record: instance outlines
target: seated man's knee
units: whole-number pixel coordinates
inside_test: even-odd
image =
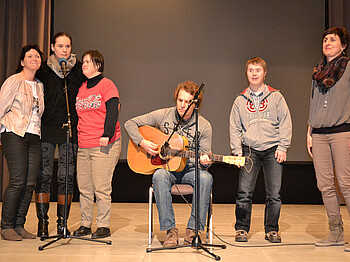
[[[152,183],[155,184],[156,184],[169,181],[170,177],[168,172],[166,170],[162,169],[158,169],[153,175],[152,179]]]
[[[201,183],[206,185],[208,186],[212,186],[213,182],[213,178],[211,174],[208,172],[201,172],[200,175],[200,179]]]

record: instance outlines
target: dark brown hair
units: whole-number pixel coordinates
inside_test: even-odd
[[[89,50],[85,52],[84,53],[82,56],[82,61],[86,55],[90,55],[91,60],[97,68],[99,73],[100,72],[103,73],[104,69],[104,58],[102,54],[97,50]]]
[[[322,34],[322,41],[323,41],[325,37],[329,34],[334,34],[339,36],[342,46],[346,46],[345,47],[343,51],[346,53],[349,45],[350,39],[349,35],[347,31],[343,26],[343,28],[337,27],[333,27],[328,29]]]
[[[72,44],[72,37],[67,33],[63,32],[59,32],[57,33],[56,33],[52,40],[52,45],[54,46],[58,37],[64,36],[70,39],[71,46]]]
[[[17,73],[21,72],[23,69],[23,65],[22,67],[21,61],[23,61],[27,52],[33,49],[37,51],[39,54],[41,59],[41,63],[42,65],[43,58],[43,54],[38,45],[26,45],[22,48],[18,63],[17,67],[16,72]]]

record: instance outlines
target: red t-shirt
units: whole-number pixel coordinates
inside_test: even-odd
[[[97,85],[91,88],[87,89],[87,82],[84,82],[80,88],[76,100],[76,109],[78,117],[78,124],[77,128],[78,132],[78,145],[82,148],[100,147],[99,141],[104,132],[104,126],[106,114],[106,107],[105,102],[112,98],[116,97],[119,98],[119,93],[117,88],[111,80],[107,78],[103,78]],[[119,121],[117,122],[114,135],[109,142],[110,144],[120,138],[121,133]]]

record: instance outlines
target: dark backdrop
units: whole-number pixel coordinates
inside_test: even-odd
[[[62,0],[54,2],[54,32],[65,31],[73,36],[73,49],[80,58],[84,51],[91,48],[100,50],[105,55],[105,75],[115,81],[119,89],[122,103],[120,121],[122,125],[131,117],[174,104],[172,93],[177,84],[185,80],[192,80],[198,83],[205,82],[204,103],[200,112],[213,124],[213,153],[229,154],[228,118],[234,98],[247,86],[245,75],[245,61],[254,56],[260,56],[266,60],[268,65],[268,73],[266,82],[283,93],[290,108],[293,121],[293,142],[287,158],[292,161],[310,161],[306,149],[306,129],[308,114],[309,89],[312,70],[321,57],[321,34],[324,30],[325,16],[325,2],[318,0],[189,0],[149,0],[145,1],[133,0]],[[127,135],[123,129],[123,148],[122,159],[126,159]]]

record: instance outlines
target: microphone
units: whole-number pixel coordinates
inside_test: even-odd
[[[67,72],[67,60],[64,58],[60,58],[58,61],[61,67],[61,69],[64,76]]]
[[[205,85],[205,83],[202,83],[198,90],[197,91],[194,97],[194,100],[197,100],[202,90]]]

